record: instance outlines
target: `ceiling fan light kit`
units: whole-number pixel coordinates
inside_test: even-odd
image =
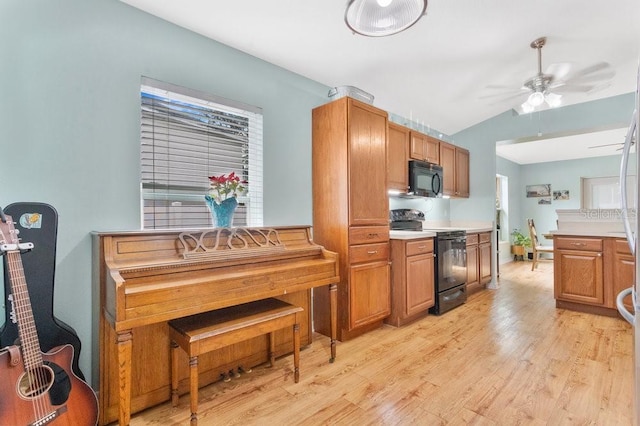
[[[562,101],[562,96],[558,94],[551,92],[552,84],[555,80],[553,75],[549,74],[544,74],[542,71],[541,48],[546,44],[546,37],[541,37],[531,42],[530,47],[537,50],[538,60],[538,73],[533,77],[525,82],[523,88],[531,91],[526,102],[521,105],[523,112],[528,113],[533,111],[545,102],[549,107],[554,108],[560,106]]]
[[[540,37],[530,42],[530,47],[537,51],[537,73],[523,83],[521,90],[528,92],[527,100],[515,110],[520,114],[530,113],[546,104],[550,108],[560,107],[563,102],[563,96],[559,93],[591,93],[606,86],[606,80],[610,80],[615,74],[608,62],[600,62],[570,74],[571,63],[561,63],[551,64],[544,73],[542,69],[542,56],[541,51],[547,42],[547,37]],[[509,95],[504,100],[521,96],[522,92]],[[496,95],[484,96],[491,97]],[[605,83],[601,83],[604,79]]]
[[[392,35],[405,30],[415,24],[426,12],[427,4],[427,0],[349,0],[347,6],[345,13],[345,21],[347,26],[355,33],[372,37],[379,37]]]

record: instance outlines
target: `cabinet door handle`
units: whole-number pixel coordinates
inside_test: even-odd
[[[367,239],[368,237],[369,239],[378,237],[378,233],[370,233],[367,235]]]
[[[375,250],[370,251],[366,252],[371,255],[375,254],[379,251]]]

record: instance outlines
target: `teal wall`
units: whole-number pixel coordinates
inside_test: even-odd
[[[311,166],[311,108],[327,102],[327,87],[183,29],[114,0],[6,0],[0,3],[0,109],[2,189],[0,193],[0,207],[19,201],[38,201],[52,204],[59,212],[59,226],[54,311],[56,316],[77,330],[83,344],[80,360],[81,368],[91,382],[91,356],[97,357],[97,349],[92,344],[92,295],[95,290],[91,281],[91,231],[140,229],[139,172],[139,88],[142,75],[261,107],[264,113],[264,224],[312,224]],[[5,312],[0,310],[0,322],[4,322]]]
[[[556,229],[557,209],[581,209],[581,178],[619,176],[621,155],[610,156],[524,165],[520,165],[497,156],[497,165],[496,172],[509,177],[509,188],[510,232],[515,228],[522,230],[527,230],[526,218],[533,218],[535,222],[538,233],[544,233]],[[526,186],[533,184],[551,184],[552,191],[557,190],[570,190],[570,200],[553,200],[550,205],[538,205],[538,198],[526,198]],[[629,174],[635,173],[635,164],[630,164]]]
[[[512,111],[508,111],[450,136],[454,143],[470,149],[470,199],[451,199],[451,220],[495,220],[495,175],[497,168],[495,145],[497,141],[515,140],[539,136],[543,137],[571,133],[584,133],[604,128],[626,127],[630,120],[634,106],[634,92],[600,100],[523,115],[518,115]],[[529,177],[522,175],[519,185],[527,185]],[[526,224],[524,217],[519,227],[523,229]],[[525,211],[521,209],[520,215],[526,215]],[[531,183],[548,183],[540,181]]]

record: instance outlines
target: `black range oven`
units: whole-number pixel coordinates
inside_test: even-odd
[[[435,246],[435,304],[430,310],[431,313],[439,315],[452,309],[466,302],[467,298],[467,293],[466,282],[467,278],[466,261],[466,232],[462,230],[444,230],[440,231],[436,231]]]
[[[435,305],[429,309],[431,313],[439,315],[456,307],[466,302],[467,298],[467,291],[466,282],[467,278],[466,259],[466,231],[449,229],[425,229],[437,233],[434,240],[435,260],[434,274],[435,294]],[[423,231],[424,213],[418,210],[408,209],[396,209],[390,211],[390,228],[394,230],[417,231]]]

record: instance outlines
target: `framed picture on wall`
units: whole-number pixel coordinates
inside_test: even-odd
[[[560,190],[558,191],[553,191],[553,200],[568,200],[570,199],[570,195],[569,190]]]
[[[541,205],[550,205],[552,201],[551,198],[552,197],[540,197],[538,200],[538,204]]]
[[[526,197],[530,198],[533,197],[551,197],[551,184],[538,184],[536,185],[526,185]]]

